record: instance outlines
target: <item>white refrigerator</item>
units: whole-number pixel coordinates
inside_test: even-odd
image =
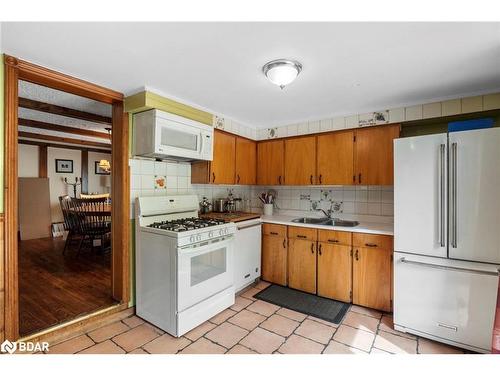
[[[490,352],[497,294],[499,284],[500,248],[500,128],[485,129],[403,138],[394,141],[394,247],[394,323],[397,330],[407,332],[478,352]]]

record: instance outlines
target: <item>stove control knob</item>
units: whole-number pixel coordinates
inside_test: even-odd
[[[222,228],[221,230],[220,228],[219,232],[219,236],[223,236],[224,233]]]
[[[208,235],[209,238],[213,238],[214,233],[212,232],[214,231],[210,231],[208,234]]]
[[[194,235],[191,235],[190,237],[190,241],[191,243],[195,241],[195,239]]]
[[[199,233],[196,237],[197,242],[198,241],[201,241],[202,239],[201,233],[200,235]]]

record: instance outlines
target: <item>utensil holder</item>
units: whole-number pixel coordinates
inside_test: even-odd
[[[269,216],[273,215],[273,204],[264,204],[263,207],[263,211],[264,215]]]

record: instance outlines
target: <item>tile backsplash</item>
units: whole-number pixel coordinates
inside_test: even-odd
[[[234,196],[250,201],[251,211],[260,212],[262,208],[262,204],[258,198],[261,193],[273,189],[277,194],[276,206],[280,210],[312,211],[313,204],[318,208],[329,209],[332,203],[336,203],[339,209],[338,213],[350,215],[364,215],[393,217],[393,186],[254,186],[191,184],[191,167],[189,163],[164,162],[142,159],[130,159],[132,215],[135,198],[139,196],[171,195],[184,194],[197,194],[200,201],[204,196],[210,200],[227,196],[230,189],[232,189]]]

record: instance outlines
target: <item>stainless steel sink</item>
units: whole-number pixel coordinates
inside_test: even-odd
[[[339,219],[320,218],[316,218],[300,217],[302,218],[293,219],[292,222],[297,223],[312,224],[330,226],[331,226],[354,227],[360,224],[359,223],[358,221],[354,221]]]
[[[330,225],[325,223],[332,220],[328,218],[313,218],[303,217],[301,218],[293,219],[292,222],[299,223],[311,224],[324,225]]]

